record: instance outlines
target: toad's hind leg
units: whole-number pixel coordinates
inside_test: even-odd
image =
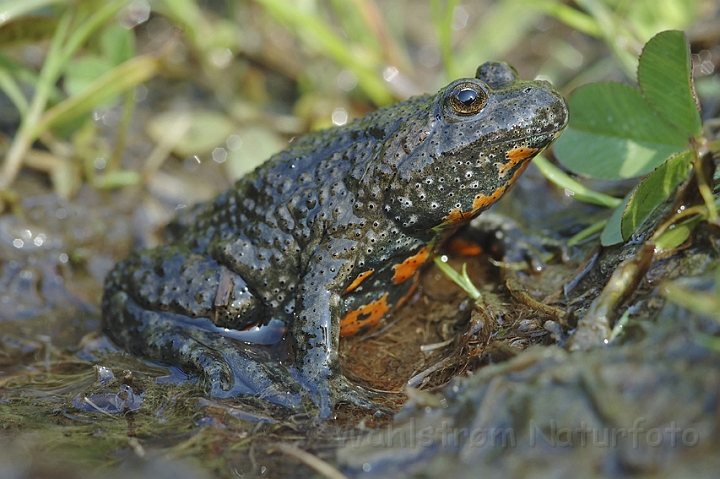
[[[150,311],[142,308],[124,292],[118,291],[103,300],[103,310],[113,310],[113,315],[104,313],[104,330],[115,343],[134,354],[150,359],[179,366],[200,374],[207,386],[211,395],[217,397],[247,395],[261,398],[273,403],[292,408],[301,406],[301,398],[286,371],[273,363],[262,359],[250,348],[242,348],[216,332],[203,329],[192,323],[185,317],[174,313]]]
[[[177,247],[140,251],[132,255],[107,276],[102,305],[104,331],[119,346],[139,356],[182,367],[200,374],[207,384],[212,395],[218,397],[249,395],[260,397],[271,402],[289,407],[300,405],[301,401],[297,386],[283,367],[260,356],[257,350],[234,342],[222,335],[216,325],[225,326],[239,319],[249,320],[257,313],[258,303],[249,293],[242,278],[218,265],[211,259]]]

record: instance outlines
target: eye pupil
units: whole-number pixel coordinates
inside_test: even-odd
[[[487,93],[480,87],[469,82],[465,82],[455,86],[452,90],[448,98],[448,105],[456,115],[467,116],[474,115],[480,111],[485,105],[487,101]]]
[[[476,101],[478,95],[476,91],[468,88],[466,88],[457,92],[456,97],[460,102],[467,106],[469,106]]]

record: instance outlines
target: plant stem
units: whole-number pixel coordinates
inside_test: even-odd
[[[0,175],[0,190],[8,188],[12,183],[20,168],[27,152],[35,138],[31,134],[34,127],[45,109],[52,86],[56,80],[61,64],[58,60],[62,49],[62,44],[68,31],[73,15],[72,10],[67,10],[61,17],[47,53],[46,59],[36,85],[35,93],[26,115],[23,119],[4,161]]]

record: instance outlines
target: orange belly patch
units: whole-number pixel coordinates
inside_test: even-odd
[[[358,287],[362,282],[364,280],[374,272],[374,268],[366,271],[359,274],[348,287],[344,290],[342,294],[346,294],[352,291]]]
[[[414,255],[406,259],[401,263],[393,266],[394,273],[393,280],[394,284],[399,284],[410,278],[420,266],[425,263],[429,256],[430,250],[429,246],[425,246]]]
[[[340,337],[346,337],[351,336],[356,334],[362,330],[372,327],[379,323],[386,313],[391,309],[387,303],[388,293],[385,293],[380,299],[347,313],[340,321]]]

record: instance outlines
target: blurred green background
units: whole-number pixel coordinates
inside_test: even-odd
[[[714,65],[717,61],[718,2],[707,0],[581,0],[577,2],[513,0],[464,2],[449,0],[375,2],[371,0],[259,0],[255,1],[133,0],[6,0],[0,4],[0,187],[5,210],[23,193],[13,185],[23,166],[48,175],[59,195],[71,198],[83,184],[106,189],[152,182],[171,156],[193,174],[200,164],[211,161],[222,166],[220,176],[234,180],[286,145],[288,139],[307,131],[343,123],[374,108],[424,92],[436,90],[454,78],[473,75],[476,67],[486,60],[505,60],[516,66],[523,78],[549,78],[566,93],[582,84],[606,79],[634,82],[637,58],[644,43],[657,32],[668,29],[686,29],[695,49],[699,89],[709,98],[718,98],[720,88]]]

